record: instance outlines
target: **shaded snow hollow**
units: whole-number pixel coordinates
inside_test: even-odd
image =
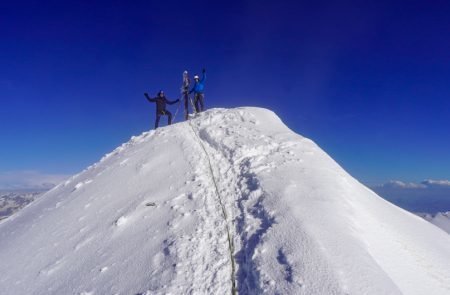
[[[55,188],[12,217],[0,222],[0,293],[17,294],[231,294],[344,294],[450,294],[450,235],[421,219],[387,202],[355,180],[313,142],[289,130],[273,112],[257,108],[212,109],[189,121],[147,132],[135,137],[81,173]]]

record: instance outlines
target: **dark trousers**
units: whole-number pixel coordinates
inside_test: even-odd
[[[185,120],[188,120],[189,108],[188,110],[189,101],[188,103],[189,97],[189,96],[187,92],[185,92],[183,93],[184,103],[184,110]]]
[[[155,127],[155,129],[158,128],[159,123],[160,119],[161,116],[166,115],[168,116],[168,125],[171,125],[172,119],[172,115],[169,111],[165,110],[165,111],[158,112],[156,116]]]
[[[197,113],[200,112],[204,110],[204,94],[202,93],[195,93],[194,100],[195,108]]]

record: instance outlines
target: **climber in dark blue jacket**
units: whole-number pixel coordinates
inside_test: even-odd
[[[194,78],[195,83],[193,87],[189,93],[193,93],[194,91],[194,100],[195,108],[197,113],[203,111],[204,109],[204,90],[205,86],[206,72],[204,68],[202,71],[202,79],[200,80],[198,75],[195,75]]]

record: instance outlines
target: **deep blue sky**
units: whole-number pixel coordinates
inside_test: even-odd
[[[164,89],[169,98],[177,98],[183,69],[198,73],[204,66],[208,72],[206,107],[262,106],[274,110],[291,129],[314,140],[355,177],[368,184],[382,183],[388,180],[419,181],[425,179],[450,179],[450,3],[443,1],[279,1],[103,1],[19,1],[0,4],[0,173],[10,171],[36,170],[51,174],[70,174],[80,171],[123,142],[153,126],[154,108],[142,95],[144,91],[154,94],[160,89]]]

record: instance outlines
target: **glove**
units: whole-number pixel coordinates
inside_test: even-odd
[[[206,72],[205,68],[203,68],[202,73],[205,73]]]

